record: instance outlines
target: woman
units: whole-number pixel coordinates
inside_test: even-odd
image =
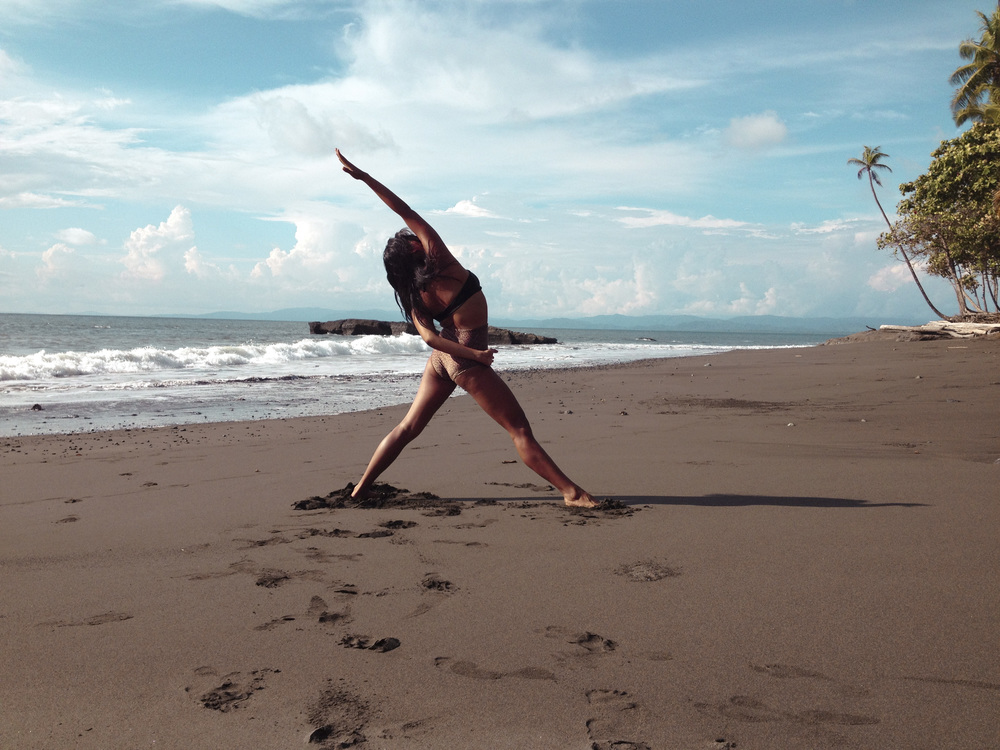
[[[365,498],[377,478],[388,468],[407,444],[417,437],[458,384],[473,397],[483,410],[508,431],[524,464],[562,492],[566,506],[595,507],[595,500],[561,471],[535,439],[525,415],[510,389],[491,367],[496,350],[488,347],[487,303],[477,277],[461,265],[434,229],[393,192],[351,163],[337,150],[344,172],[367,185],[408,226],[388,241],[383,257],[387,275],[403,315],[414,324],[424,341],[434,350],[427,364],[416,396],[406,416],[380,443],[351,497]],[[432,320],[440,322],[443,328],[439,334]]]

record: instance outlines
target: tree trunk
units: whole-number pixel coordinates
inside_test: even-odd
[[[929,308],[940,318],[945,320],[946,316],[934,306],[919,280],[915,270],[908,256],[902,246],[897,246],[904,259],[914,281]],[[874,182],[869,169],[869,180],[872,193],[878,207],[890,231],[892,230],[892,225],[883,209],[874,189]]]

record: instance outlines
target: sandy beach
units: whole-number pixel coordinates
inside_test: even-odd
[[[466,397],[454,398],[381,479],[400,490],[373,508],[295,506],[358,479],[375,446],[406,407],[325,417],[0,440],[0,744],[1,748],[589,748],[599,750],[740,748],[1000,748],[1000,340],[903,341],[879,336],[871,341],[644,362],[618,367],[509,376],[539,439],[568,475],[609,504],[608,510],[572,511],[517,459],[508,437]]]

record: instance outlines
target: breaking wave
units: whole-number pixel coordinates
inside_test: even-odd
[[[183,371],[190,374],[232,369],[280,368],[288,364],[348,357],[370,359],[426,353],[429,349],[418,336],[404,334],[391,337],[378,336],[309,338],[290,343],[224,345],[203,347],[184,347],[173,349],[142,347],[125,350],[107,349],[90,352],[40,352],[18,356],[0,356],[0,381],[32,381],[98,375],[128,375]]]

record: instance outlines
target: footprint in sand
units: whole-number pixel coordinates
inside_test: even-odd
[[[1000,684],[990,682],[957,678],[942,678],[910,676],[904,676],[899,679],[911,681],[950,686],[955,686],[994,691],[1000,691]]]
[[[352,536],[353,532],[344,529],[336,528],[330,530],[326,530],[315,528],[308,528],[296,533],[297,539],[304,539],[316,536],[335,538],[342,538]]]
[[[321,624],[329,625],[337,623],[346,624],[351,620],[349,607],[341,612],[331,612],[326,601],[321,596],[313,596],[306,611],[306,615]],[[270,631],[282,625],[296,620],[296,615],[285,615],[264,623],[254,628],[259,631]]]
[[[245,550],[270,546],[281,544],[288,544],[293,540],[279,536],[273,536],[268,538],[259,540],[244,539],[242,538],[232,540],[235,542],[244,542],[243,546],[236,548],[242,551]]]
[[[371,713],[369,703],[349,689],[332,686],[332,680],[328,680],[327,686],[320,695],[307,709],[308,722],[314,728],[307,738],[307,743],[325,748],[346,748],[367,743],[365,731]]]
[[[338,624],[346,624],[351,620],[349,607],[340,612],[332,612],[328,609],[328,605],[325,600],[321,597],[314,595],[311,599],[307,611],[307,615],[311,617],[315,617],[318,623],[327,625]]]
[[[266,588],[275,588],[279,586],[290,579],[289,574],[279,570],[266,570],[261,572],[254,584]]]
[[[653,582],[672,577],[680,576],[682,571],[679,567],[673,566],[654,560],[644,560],[620,566],[614,572],[632,582]]]
[[[820,710],[811,710],[796,712],[784,711],[770,707],[762,701],[751,696],[737,695],[722,703],[695,703],[694,708],[700,712],[718,714],[726,718],[751,723],[779,722],[796,723],[811,725],[831,724],[845,726],[853,726],[872,725],[880,723],[880,719],[870,716]]]
[[[617,647],[617,643],[611,640],[590,632],[585,632],[568,639],[568,642],[579,646],[591,654],[608,653],[615,651]]]
[[[586,696],[592,712],[598,714],[587,721],[586,726],[592,750],[651,750],[650,745],[640,739],[641,728],[645,723],[644,711],[626,691],[599,689],[586,692]]]
[[[561,651],[555,655],[556,659],[562,663],[568,658],[579,659],[594,659],[614,652],[618,649],[619,643],[589,631],[580,632],[559,626],[548,626],[544,631],[545,637],[557,640],[577,647],[571,650]]]
[[[532,667],[523,668],[509,672],[502,672],[480,668],[477,664],[470,661],[460,660],[453,660],[449,657],[437,657],[434,662],[436,667],[445,669],[454,674],[474,679],[485,680],[498,680],[507,677],[513,677],[522,679],[545,680],[555,680],[556,676],[548,670],[542,668]]]
[[[295,617],[290,615],[280,617],[257,626],[254,629],[258,631],[269,631],[289,622],[295,621]]]
[[[784,664],[766,664],[762,665],[750,664],[750,669],[777,679],[812,679],[827,683],[836,691],[845,695],[863,696],[868,694],[867,690],[844,684],[824,674],[811,670]]]
[[[263,669],[254,671],[247,675],[237,672],[231,673],[222,678],[222,683],[201,695],[198,700],[206,708],[226,713],[238,709],[258,691],[265,689],[265,680],[269,675],[280,673],[278,669]],[[203,676],[215,673],[208,667],[202,667],[195,670],[196,675]],[[190,686],[187,691],[191,690]]]
[[[84,620],[66,621],[48,621],[37,624],[41,627],[67,627],[96,626],[110,623],[127,621],[133,618],[133,615],[125,613],[111,611],[90,617]]]

